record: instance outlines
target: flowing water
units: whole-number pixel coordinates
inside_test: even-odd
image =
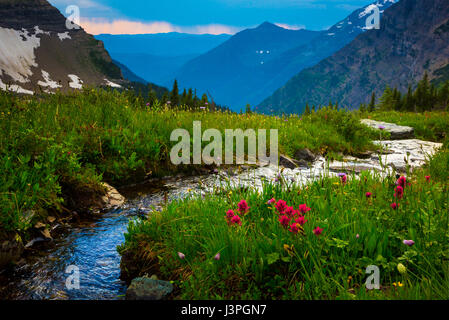
[[[156,183],[136,186],[119,190],[128,200],[121,208],[110,211],[94,219],[83,220],[73,226],[68,226],[50,243],[33,245],[31,254],[11,272],[0,274],[0,299],[122,299],[126,291],[126,284],[120,280],[120,257],[116,247],[124,242],[124,236],[130,219],[142,219],[154,209],[158,209],[164,202],[184,197],[191,192],[203,193],[222,183],[247,186],[261,189],[262,180],[277,182],[279,172],[277,167],[267,166],[235,174],[223,171],[203,177],[188,177],[168,178]],[[304,184],[325,174],[333,175],[344,166],[352,166],[353,172],[356,166],[362,166],[362,169],[383,170],[374,156],[371,160],[351,159],[345,162],[338,162],[328,165],[323,158],[318,159],[310,169],[302,168],[283,170],[282,175],[287,183]],[[406,150],[413,150],[410,156],[412,164],[417,166],[423,164],[425,151],[433,152],[437,144],[429,145],[424,142],[416,144],[420,147],[412,148],[412,143],[408,141]],[[389,146],[394,152],[383,157],[382,163],[394,162],[396,168],[403,165],[405,153],[402,142]],[[70,274],[66,273],[66,268],[72,265],[78,267],[80,272],[80,289],[67,289],[66,281]]]

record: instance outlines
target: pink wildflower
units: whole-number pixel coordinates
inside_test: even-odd
[[[283,200],[278,200],[278,202],[276,204],[276,208],[280,214],[284,213],[284,212],[287,207],[287,205],[285,201]]]
[[[217,253],[214,257],[214,260],[218,260],[216,261],[220,260],[221,255],[219,254],[221,253]]]
[[[372,193],[370,192],[366,192],[366,198],[370,198],[372,195]]]
[[[401,176],[397,181],[396,185],[397,183],[397,185],[402,187],[404,189],[406,185],[406,178],[405,176]]]
[[[290,226],[290,230],[289,231],[295,234],[297,234],[298,233],[300,229],[300,225],[298,223],[294,223]]]
[[[296,212],[293,207],[289,206],[287,206],[286,210],[285,208],[284,214],[290,217],[294,217],[293,216],[295,213]]]
[[[400,199],[403,197],[404,191],[403,187],[402,187],[399,185],[398,185],[395,190],[395,192],[394,196]]]
[[[304,214],[311,210],[312,209],[306,206],[308,205],[304,204],[300,204],[299,207],[299,211],[303,214]]]
[[[276,203],[276,201],[273,197],[272,199],[268,200],[267,204],[272,204]]]
[[[288,226],[290,222],[291,218],[285,215],[283,215],[278,219],[280,223],[283,227],[288,227]]]
[[[241,219],[238,215],[234,215],[231,219],[231,224],[236,224],[241,225],[242,223],[241,224]]]
[[[248,204],[247,204],[246,200],[241,200],[238,204],[238,211],[243,214],[248,212],[249,208]]]
[[[393,210],[397,210],[399,206],[399,204],[395,203],[393,203],[390,205]]]
[[[431,177],[432,176],[425,176],[426,181],[429,182]]]
[[[408,246],[412,246],[416,243],[412,240],[403,240],[403,243]]]
[[[177,253],[179,258],[181,259],[185,259],[185,255],[183,253],[179,252]]]
[[[313,231],[314,234],[318,236],[319,235],[322,233],[323,229],[317,226]]]
[[[299,216],[299,217],[295,219],[295,222],[301,225],[302,227],[305,223],[306,222],[308,221],[306,220],[305,220],[304,216]]]

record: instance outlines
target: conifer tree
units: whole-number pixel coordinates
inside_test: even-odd
[[[368,112],[374,112],[375,108],[376,96],[374,91],[373,91],[371,96],[371,100],[368,107]]]
[[[175,79],[173,84],[173,88],[170,95],[171,106],[178,106],[179,104],[179,92],[177,80]]]
[[[304,114],[305,115],[310,115],[310,108],[307,102],[306,104]]]

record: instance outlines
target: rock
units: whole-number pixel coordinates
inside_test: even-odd
[[[173,290],[173,286],[170,282],[148,278],[146,277],[134,278],[131,283],[126,292],[126,300],[161,300],[167,297]]]
[[[316,159],[316,155],[312,153],[309,149],[305,148],[303,149],[297,150],[294,155],[294,159],[300,161],[302,160],[308,162],[312,162]]]
[[[307,168],[308,166],[307,162],[303,160],[297,161],[299,160],[292,159],[287,156],[283,155],[280,155],[279,164],[281,166],[286,167],[284,168],[294,169],[298,167],[303,167]]]
[[[109,210],[120,206],[124,204],[125,200],[125,199],[115,188],[108,184],[107,183],[103,183],[107,190],[105,195],[102,197],[102,201],[104,204],[104,210]]]
[[[384,122],[372,120],[370,119],[363,119],[362,118],[361,123],[375,129],[380,129],[380,127],[384,127],[383,131],[384,130],[390,133],[390,139],[393,140],[409,139],[414,137],[414,128],[406,126],[401,126],[391,123]]]
[[[45,224],[41,222],[37,222],[34,227],[36,229],[41,229],[46,227],[46,226]]]
[[[53,223],[56,219],[56,218],[52,216],[48,216],[47,219],[49,223]]]
[[[24,248],[26,249],[30,248],[36,244],[39,243],[48,241],[41,237],[40,237],[33,239],[26,244]]]
[[[23,244],[20,236],[16,235],[12,236],[12,235],[7,238],[3,240],[0,240],[0,269],[8,265],[13,262],[17,261],[20,257],[23,251]]]

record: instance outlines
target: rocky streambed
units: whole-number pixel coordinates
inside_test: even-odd
[[[395,132],[392,136],[402,140],[381,140],[374,142],[382,146],[380,153],[365,154],[363,159],[351,157],[345,157],[340,161],[327,162],[323,157],[314,155],[309,150],[299,150],[293,159],[281,156],[281,168],[270,165],[240,170],[219,170],[212,174],[194,177],[170,177],[142,185],[133,186],[119,190],[128,200],[120,206],[122,199],[119,193],[111,189],[111,200],[114,205],[103,215],[88,219],[82,219],[74,225],[66,227],[62,236],[46,242],[34,244],[25,250],[32,251],[26,259],[22,259],[12,271],[0,272],[0,299],[124,299],[128,284],[120,280],[120,257],[115,248],[124,241],[124,236],[130,219],[143,219],[152,209],[157,209],[167,201],[185,196],[191,192],[203,193],[221,185],[229,185],[262,188],[262,181],[277,181],[282,169],[282,178],[289,182],[303,184],[324,175],[336,175],[341,172],[353,172],[358,173],[365,170],[374,170],[381,173],[405,172],[408,166],[410,170],[423,165],[426,159],[437,151],[442,144],[413,139],[413,128],[381,123],[369,120],[366,124],[375,128],[381,127],[386,131]],[[156,279],[146,280],[137,279],[133,284],[131,297],[135,298],[150,297],[161,297],[160,292],[153,293],[154,286],[168,292],[169,285]],[[66,283],[71,274],[71,266],[79,269],[79,288],[67,288]]]

